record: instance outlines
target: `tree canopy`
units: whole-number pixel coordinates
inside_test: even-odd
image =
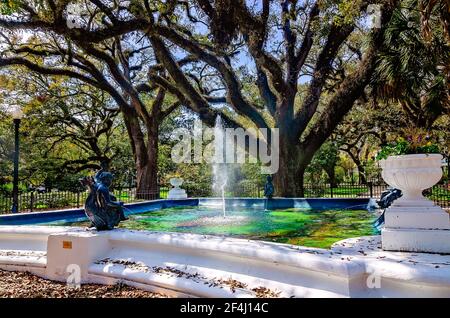
[[[303,0],[187,0],[77,1],[55,0],[11,0],[0,3],[0,73],[7,77],[9,72],[26,72],[28,80],[16,85],[4,80],[4,96],[17,93],[30,107],[27,113],[35,120],[27,130],[50,140],[50,146],[67,142],[83,150],[82,154],[70,157],[58,156],[59,166],[78,171],[98,165],[99,161],[132,156],[138,192],[156,191],[159,176],[158,167],[166,171],[175,169],[164,160],[167,149],[166,130],[169,122],[180,115],[196,116],[210,126],[220,113],[228,127],[278,128],[280,133],[279,170],[274,177],[275,187],[281,196],[303,196],[304,173],[319,150],[336,154],[330,158],[319,152],[314,160],[327,169],[330,179],[334,179],[330,162],[338,162],[337,150],[345,152],[364,174],[361,161],[368,161],[369,149],[364,156],[360,151],[366,143],[376,140],[382,145],[386,136],[380,135],[394,118],[430,129],[448,114],[448,16],[441,11],[449,6],[446,1],[392,0]],[[402,116],[385,111],[391,102],[398,103],[405,112]],[[128,139],[128,146],[123,145],[124,133]],[[32,91],[27,88],[34,82]]]

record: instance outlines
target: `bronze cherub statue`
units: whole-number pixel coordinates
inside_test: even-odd
[[[95,227],[98,231],[111,230],[120,223],[119,222],[127,219],[124,214],[123,207],[123,202],[117,201],[115,197],[110,193],[109,188],[112,184],[113,176],[110,172],[104,171],[99,171],[94,178],[90,177],[87,177],[80,180],[83,185],[88,187],[90,191],[85,203],[85,213],[91,222],[91,227]]]
[[[272,176],[268,174],[264,188],[264,196],[269,199],[270,199],[273,197],[274,193],[274,186],[272,182]]]

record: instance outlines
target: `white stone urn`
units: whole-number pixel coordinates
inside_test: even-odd
[[[423,190],[430,188],[440,181],[442,174],[442,154],[412,154],[410,155],[392,156],[380,161],[383,179],[391,186],[400,189],[402,193],[402,197],[395,201],[385,212],[385,226],[382,232],[382,248],[386,250],[418,252],[445,253],[450,253],[450,221],[449,214],[422,195]]]
[[[174,187],[169,191],[168,198],[169,199],[183,199],[187,198],[187,195],[185,190],[180,188],[180,187],[183,183],[184,180],[181,178],[172,178],[169,180],[170,184]]]
[[[425,198],[422,194],[423,190],[430,188],[440,181],[443,174],[441,166],[442,154],[413,154],[409,155],[391,156],[384,160],[379,161],[382,169],[382,176],[386,183],[395,188],[402,190],[402,197],[396,202],[411,205],[423,204],[432,205],[431,201]]]
[[[183,184],[184,180],[181,178],[174,177],[169,180],[170,184],[176,188],[178,188]]]

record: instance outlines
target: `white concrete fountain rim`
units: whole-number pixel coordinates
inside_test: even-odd
[[[349,284],[364,284],[365,276],[377,271],[384,279],[411,284],[411,288],[430,289],[431,296],[437,288],[450,297],[450,255],[437,255],[422,253],[385,252],[380,249],[380,236],[349,239],[334,244],[331,250],[267,242],[197,234],[141,231],[118,229],[106,232],[88,232],[81,228],[70,227],[22,226],[0,226],[0,268],[15,270],[29,270],[46,277],[51,255],[65,262],[64,250],[49,252],[44,259],[47,237],[52,248],[67,240],[73,240],[75,249],[78,243],[90,246],[103,242],[97,251],[88,265],[89,271],[87,281],[99,280],[108,283],[113,278],[131,280],[139,276],[139,282],[145,284],[146,279],[155,278],[155,274],[142,272],[125,268],[121,265],[107,264],[102,265],[95,261],[107,258],[120,259],[136,262],[150,262],[157,256],[166,261],[169,254],[175,257],[183,264],[195,271],[201,271],[202,275],[216,275],[218,270],[214,264],[227,264],[228,272],[221,268],[222,278],[233,277],[241,277],[244,270],[247,278],[256,275],[250,281],[270,280],[269,285],[286,288],[284,296],[293,291],[310,290],[305,295],[315,295],[325,297],[374,295],[378,291],[358,290],[361,286],[352,291],[347,288],[337,290],[334,285],[343,280],[348,280]],[[188,282],[173,277],[166,282],[160,280],[158,284],[164,284],[181,292],[196,292]],[[299,275],[305,275],[311,279],[320,279],[314,288],[293,283]],[[36,261],[28,251],[23,250],[31,241],[42,240],[41,248],[36,251]],[[226,295],[216,289],[209,291],[202,283],[196,287],[203,286],[200,295]],[[15,254],[8,250],[8,245],[15,240],[23,242],[22,246],[14,246]],[[256,268],[263,264],[270,271],[265,274]],[[333,287],[320,290],[329,284]],[[15,255],[21,250],[25,255]]]
[[[138,243],[161,244],[200,250],[208,250],[233,254],[258,259],[268,258],[278,263],[282,263],[293,266],[308,266],[313,265],[302,262],[300,256],[313,257],[315,269],[327,271],[331,270],[341,274],[348,273],[348,259],[342,259],[342,255],[350,256],[353,261],[355,257],[367,259],[369,258],[390,257],[397,259],[402,256],[409,259],[416,258],[416,262],[429,263],[438,261],[450,266],[450,255],[423,253],[397,252],[383,251],[381,247],[380,235],[350,238],[334,243],[330,249],[326,249],[263,241],[235,238],[217,235],[210,235],[187,233],[164,232],[141,230],[115,229],[111,231],[88,231],[84,228],[80,227],[27,225],[11,226],[0,226],[0,235],[9,234],[23,235],[30,234],[41,234],[45,235],[56,234],[67,234],[84,237],[104,236],[113,241],[126,241]],[[317,257],[322,258],[328,262],[336,262],[345,266],[334,267],[319,265]],[[360,263],[349,266],[354,270],[361,270]],[[448,278],[450,284],[450,272]]]
[[[264,260],[301,268],[307,268],[314,267],[316,271],[331,272],[340,275],[346,275],[352,272],[357,273],[363,269],[358,263],[350,263],[331,251],[325,249],[262,241],[234,238],[225,236],[184,233],[163,232],[140,230],[116,229],[109,231],[88,231],[80,227],[56,227],[24,225],[20,226],[0,226],[0,242],[1,235],[6,233],[23,235],[39,233],[40,228],[46,234],[65,234],[80,237],[105,237],[112,241],[125,241],[134,244],[162,245],[194,250],[201,250],[222,253],[259,260]]]

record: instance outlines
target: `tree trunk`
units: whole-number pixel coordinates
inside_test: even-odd
[[[358,171],[358,180],[359,184],[366,184],[367,182],[365,173],[365,169],[363,164],[361,160],[360,161],[359,156],[357,153],[356,155],[350,150],[344,150],[350,157],[354,163],[357,167]]]
[[[138,183],[136,193],[137,198],[146,200],[150,200],[159,199],[158,176],[158,125],[155,119],[147,129],[147,159],[144,166],[137,169]]]
[[[367,183],[365,171],[365,168],[361,160],[360,160],[358,155],[354,155],[350,152],[347,153],[349,153],[351,158],[355,164],[357,168],[358,172],[358,180],[359,184],[365,184]]]
[[[358,174],[359,185],[360,184],[366,184],[367,182],[366,176],[365,174],[365,170],[364,166],[361,163],[357,164]]]
[[[137,178],[136,197],[138,199],[149,200],[158,199],[159,197],[157,179],[157,155],[152,155],[147,162],[146,165],[136,167]],[[150,152],[150,146],[149,149]],[[156,152],[153,153],[156,154]]]
[[[331,167],[327,168],[329,169],[325,169],[326,174],[327,173],[329,180],[330,185],[332,188],[336,188],[337,187],[336,178],[335,170],[335,166]]]
[[[357,155],[353,155],[352,153],[351,157],[357,167],[358,171],[358,178],[359,184],[365,184],[367,183],[364,165],[363,164],[359,158],[359,156]]]
[[[148,171],[147,175],[148,181],[146,184],[149,188],[150,199],[159,199],[158,174],[158,149],[159,125],[155,119],[154,119],[151,126],[148,129],[148,142],[147,146],[148,150]]]
[[[144,134],[143,134],[137,114],[134,110],[130,108],[123,112],[124,121],[126,126],[134,156],[136,172],[136,198],[149,200],[150,199],[156,199],[159,195],[158,191],[157,176],[158,139],[158,126],[155,120],[147,129],[147,145],[145,142]]]
[[[291,142],[284,140],[280,135],[279,164],[279,170],[274,176],[274,184],[276,196],[287,197],[297,197],[303,195],[303,173],[300,173],[299,157],[300,153],[298,145],[290,143]]]

